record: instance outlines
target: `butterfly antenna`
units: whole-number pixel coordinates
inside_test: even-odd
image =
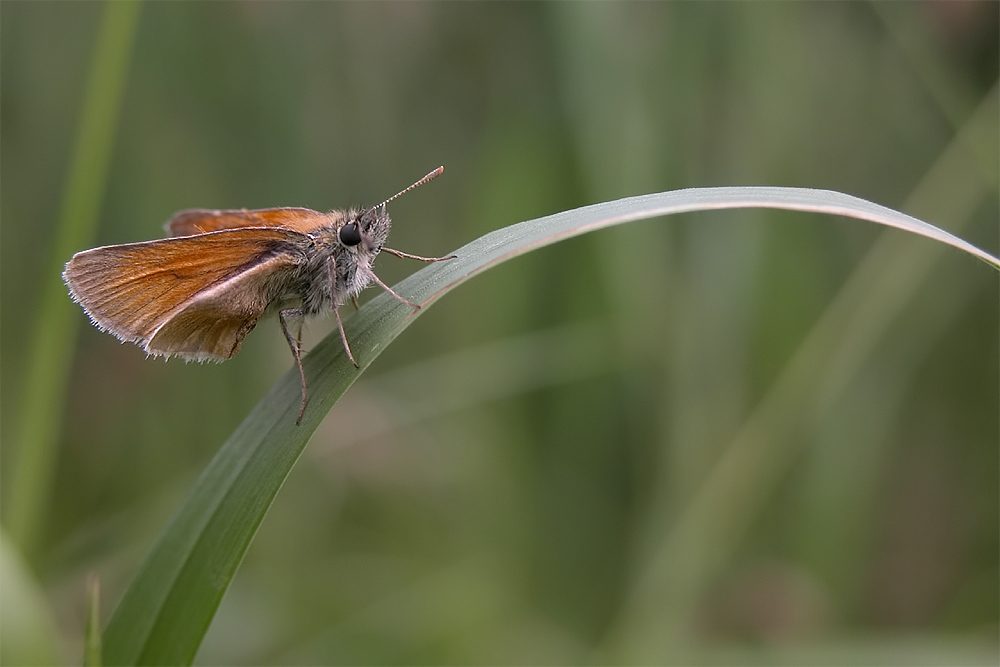
[[[432,180],[444,172],[444,166],[440,166],[429,173],[408,187],[376,206],[372,207],[371,211],[378,209],[386,205],[397,198],[419,186],[420,186]]]

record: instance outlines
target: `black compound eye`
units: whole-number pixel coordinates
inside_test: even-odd
[[[339,237],[341,242],[346,246],[355,246],[361,243],[362,239],[357,223],[348,223],[339,230]]]

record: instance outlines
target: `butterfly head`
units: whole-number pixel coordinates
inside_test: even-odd
[[[337,236],[339,243],[347,248],[353,248],[357,253],[374,256],[381,250],[387,239],[391,224],[385,205],[376,207],[362,211],[349,211],[345,218],[345,223],[338,229]]]

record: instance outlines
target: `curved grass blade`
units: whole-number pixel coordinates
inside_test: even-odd
[[[309,383],[309,402],[300,426],[295,425],[300,399],[299,378],[292,368],[254,409],[213,459],[161,536],[112,617],[104,637],[105,664],[190,664],[222,597],[266,511],[307,441],[329,410],[361,373],[345,357],[338,333],[332,333],[303,360]],[[457,259],[429,265],[394,287],[399,294],[426,307],[468,279],[504,261],[567,238],[627,222],[685,212],[730,208],[772,208],[830,213],[868,220],[914,233],[954,246],[1000,269],[999,259],[929,224],[890,209],[840,193],[792,188],[733,187],[684,190],[647,195],[589,206],[525,222],[487,234],[456,251]],[[361,372],[424,310],[414,311],[384,293],[374,298],[344,324]]]

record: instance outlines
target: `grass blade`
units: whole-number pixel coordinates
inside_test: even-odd
[[[103,639],[106,664],[190,664],[227,587],[275,495],[320,421],[360,374],[345,357],[337,332],[322,341],[304,360],[311,396],[300,427],[294,424],[299,404],[299,379],[294,369],[289,371],[249,415],[208,466],[160,538],[113,615]],[[456,251],[456,259],[427,266],[394,287],[400,295],[426,307],[472,277],[504,261],[567,238],[619,224],[678,213],[727,208],[759,207],[831,213],[872,221],[947,243],[1000,269],[1000,260],[936,227],[896,211],[840,193],[790,188],[733,187],[684,190],[641,196],[589,206],[514,225],[485,235]],[[383,293],[372,300],[346,322],[346,332],[362,371],[420,314]]]
[[[84,641],[84,654],[83,663],[84,667],[102,667],[102,654],[100,626],[100,580],[93,574],[88,577],[87,585],[88,593],[88,601]]]

